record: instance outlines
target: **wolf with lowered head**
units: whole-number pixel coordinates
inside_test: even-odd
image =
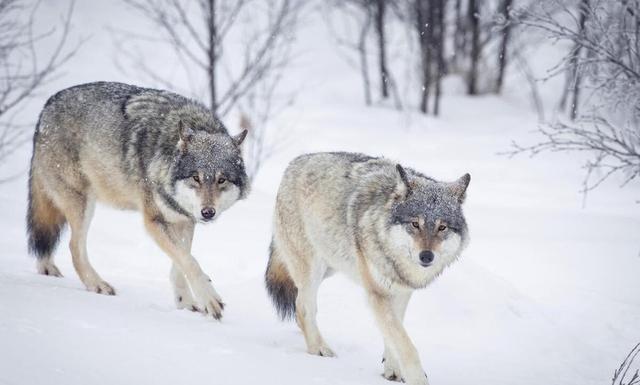
[[[461,208],[470,179],[469,173],[452,183],[440,182],[382,158],[350,153],[320,153],[301,156],[290,163],[286,170],[277,195],[274,219],[274,229],[269,261],[265,276],[267,288],[282,319],[295,316],[304,335],[309,353],[324,356],[334,355],[320,334],[316,321],[316,297],[320,283],[337,270],[343,272],[364,287],[384,341],[384,377],[414,385],[428,384],[418,353],[403,326],[403,319],[410,296],[415,289],[424,288],[461,254],[468,241],[468,228]]]
[[[86,239],[96,202],[102,202],[123,209],[138,210],[143,214],[146,229],[160,247],[172,260],[171,279],[178,308],[202,311],[217,319],[221,317],[224,305],[208,277],[191,254],[191,246],[195,223],[210,223],[236,201],[245,197],[248,191],[248,180],[239,148],[247,132],[231,137],[223,124],[202,104],[173,93],[118,83],[100,82],[72,87],[59,92],[49,99],[40,115],[35,134],[30,171],[27,222],[29,248],[37,257],[38,272],[55,276],[62,275],[54,263],[53,253],[63,228],[67,223],[71,230],[70,247],[75,270],[88,290],[112,296],[116,292],[92,267],[87,254]]]

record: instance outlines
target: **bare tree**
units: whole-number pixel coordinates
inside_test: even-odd
[[[501,7],[499,14],[501,19],[500,21],[502,25],[501,31],[502,35],[498,57],[498,75],[496,81],[496,94],[501,92],[504,80],[504,76],[507,65],[507,52],[509,40],[511,32],[511,20],[510,15],[512,4],[512,0],[502,0]]]
[[[328,10],[337,10],[346,19],[344,25],[337,26],[336,18],[330,15],[325,18],[331,34],[336,43],[340,46],[357,53],[358,59],[357,63],[353,63],[347,55],[346,60],[353,66],[358,68],[362,79],[363,93],[366,106],[372,105],[371,84],[368,60],[369,54],[367,42],[374,16],[370,0],[337,0],[329,4]],[[350,30],[354,24],[356,29],[355,38],[350,35],[354,35]],[[383,51],[379,51],[381,57]]]
[[[585,165],[587,172],[583,191],[588,191],[596,187],[613,174],[621,174],[623,187],[640,175],[640,13],[640,0],[592,0],[588,2],[582,1],[580,11],[585,13],[584,19],[576,17],[571,6],[558,1],[540,4],[540,8],[523,16],[521,23],[546,31],[552,39],[569,41],[574,47],[553,70],[551,74],[559,74],[574,68],[581,80],[576,83],[581,94],[587,93],[587,97],[582,103],[586,112],[578,110],[574,123],[555,122],[541,129],[543,141],[529,146],[514,145],[514,153],[527,152],[534,155],[544,151],[572,151],[592,154],[591,158]],[[564,11],[559,16],[572,17],[576,24],[570,26],[547,8],[551,3]],[[583,55],[575,55],[575,46],[584,51]]]
[[[267,131],[274,123],[274,118],[293,103],[297,90],[280,91],[280,85],[288,67],[289,59],[292,55],[293,26],[288,26],[288,32],[282,39],[288,39],[287,44],[282,44],[279,50],[273,54],[270,70],[263,72],[261,76],[255,79],[252,87],[248,89],[244,97],[238,99],[238,109],[240,113],[240,128],[249,130],[244,150],[246,160],[245,164],[249,178],[254,178],[263,163],[282,147],[285,141],[280,130],[271,130],[272,135],[268,136]],[[246,33],[245,38],[245,44],[250,46],[251,42],[259,41],[259,36],[265,32],[259,28],[253,30],[254,21],[251,17],[244,21],[248,24],[244,29]],[[276,7],[269,6],[264,12],[269,25],[273,23],[273,19],[279,17],[280,13]]]
[[[466,21],[464,15],[463,16],[462,0],[455,0],[454,9],[455,26],[453,40],[453,52],[452,63],[457,70],[461,66],[461,62],[465,56],[466,46]]]
[[[370,77],[368,40],[375,36],[375,43],[377,47],[376,58],[379,74],[379,87],[382,100],[387,99],[391,96],[395,108],[402,109],[402,104],[398,92],[397,86],[392,76],[390,66],[388,62],[388,41],[387,27],[392,16],[398,19],[404,17],[400,6],[395,2],[387,0],[331,0],[324,9],[328,11],[325,18],[331,34],[339,46],[357,53],[358,59],[356,64],[348,55],[343,55],[348,63],[359,70],[362,80],[365,102],[368,106],[372,104],[372,97],[371,92],[372,82]],[[373,25],[374,36],[369,36]]]
[[[432,80],[431,78],[432,74],[433,54],[433,10],[432,3],[428,0],[415,0],[413,5],[415,12],[415,19],[414,21],[415,29],[418,35],[420,58],[420,70],[421,80],[420,101],[419,108],[422,113],[426,114],[428,111],[429,100]]]
[[[640,22],[640,2],[636,0],[616,0],[612,1],[596,0],[581,0],[578,8],[557,0],[540,3],[538,8],[520,12],[518,16],[521,23],[545,31],[549,38],[571,42],[573,47],[557,66],[551,69],[551,76],[566,73],[573,79],[577,76],[584,78],[578,82],[571,80],[567,90],[578,88],[583,91],[590,90],[590,96],[601,95],[605,92],[614,99],[614,104],[629,101],[631,95],[621,95],[620,90],[631,91],[635,97],[640,91],[638,83],[640,79],[640,56],[638,45]],[[571,19],[573,24],[568,24],[561,17]]]
[[[572,120],[576,118],[578,107],[580,82],[581,78],[577,67],[582,51],[582,46],[578,43],[574,43],[568,59],[568,65],[566,69],[566,82],[559,104],[560,110],[566,110],[567,100],[570,95],[572,96],[572,103],[569,113]],[[577,32],[580,36],[584,34],[587,15],[589,7],[589,0],[580,0],[580,4],[578,8],[579,18]]]
[[[531,101],[538,117],[539,122],[543,122],[545,117],[544,105],[538,87],[538,79],[534,74],[527,59],[522,56],[519,52],[514,52],[513,57],[522,75],[525,79],[529,87]]]
[[[387,62],[385,27],[385,16],[387,0],[375,0],[375,27],[378,45],[378,58],[380,74],[380,82],[381,96],[385,99],[389,97],[388,83],[389,79],[389,74]]]
[[[445,48],[446,22],[445,14],[446,8],[446,0],[433,0],[434,14],[433,18],[434,24],[434,28],[433,45],[436,57],[436,76],[434,102],[434,115],[438,116],[440,111],[441,85],[446,69],[445,68],[445,56],[444,52]]]
[[[0,78],[0,164],[27,140],[30,124],[15,124],[15,114],[39,89],[60,72],[62,67],[74,56],[80,46],[80,42],[71,47],[67,45],[74,5],[73,0],[69,4],[59,26],[53,26],[42,32],[36,32],[36,16],[40,5],[40,1],[29,4],[16,0],[0,0],[0,67],[2,71]],[[53,49],[48,56],[39,55],[36,47],[42,44],[52,45]]]
[[[572,68],[573,82],[572,92],[573,98],[570,111],[570,119],[575,120],[578,112],[581,78],[582,78],[577,66],[582,50],[581,44],[576,44],[572,56],[573,70]],[[579,34],[584,34],[585,26],[588,13],[589,0],[582,0],[579,9],[580,16],[579,27]]]
[[[467,93],[470,95],[474,95],[478,93],[477,83],[478,79],[478,65],[481,53],[480,32],[480,0],[468,0],[468,22],[470,27],[471,41],[470,64],[467,81]]]
[[[371,12],[365,12],[364,16],[364,20],[359,31],[357,43],[357,49],[360,60],[360,67],[363,84],[365,99],[365,104],[369,106],[372,103],[370,87],[371,89],[368,70],[366,41],[371,22]]]
[[[514,150],[507,154],[512,155],[523,153],[528,153],[533,156],[545,151],[558,152],[585,152],[593,154],[592,158],[585,163],[586,176],[583,182],[583,192],[587,192],[597,187],[609,177],[617,172],[625,176],[621,185],[624,186],[634,179],[640,176],[640,138],[635,127],[623,126],[618,126],[603,117],[592,116],[579,119],[570,124],[559,122],[544,126],[539,131],[545,139],[531,146],[523,146],[517,143],[513,143]]]
[[[141,36],[128,31],[115,31],[117,43],[124,47],[125,57],[134,69],[146,76],[148,80],[169,89],[188,93],[197,99],[206,93],[211,111],[219,117],[225,117],[232,111],[243,111],[246,119],[250,119],[254,130],[267,125],[265,118],[272,118],[274,100],[261,99],[274,97],[284,70],[292,60],[291,45],[303,2],[296,0],[201,0],[194,2],[183,0],[122,0],[137,11],[157,28],[160,38],[147,35]],[[131,43],[141,41],[158,43],[173,50],[185,75],[190,81],[186,90],[177,82],[171,81],[161,68],[149,66],[137,47],[131,47]],[[249,36],[240,55],[233,56],[224,52],[227,38],[231,32]],[[249,132],[248,141],[263,140],[264,136]],[[251,116],[254,109],[262,109],[256,116]],[[252,162],[259,165],[263,159]],[[204,91],[201,84],[206,84]]]
[[[440,109],[441,82],[445,72],[445,60],[444,55],[446,31],[445,18],[445,14],[446,0],[415,0],[412,5],[414,12],[414,27],[418,37],[420,56],[419,60],[421,81],[420,98],[419,110],[425,114],[429,112],[429,108],[432,88],[434,89],[433,102],[433,114],[438,116]]]

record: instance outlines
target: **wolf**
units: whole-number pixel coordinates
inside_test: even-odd
[[[425,287],[459,256],[468,243],[468,229],[462,209],[470,179],[469,173],[450,183],[440,182],[388,160],[355,153],[317,153],[304,155],[293,160],[286,169],[277,194],[270,256],[265,276],[266,287],[281,318],[295,318],[304,335],[308,352],[319,356],[335,356],[320,333],[316,321],[316,300],[318,288],[322,281],[337,271],[344,272],[364,288],[385,344],[383,359],[385,378],[415,385],[429,384],[417,352],[402,324],[407,304],[414,290]]]
[[[195,223],[210,223],[235,202],[248,194],[249,186],[240,148],[247,131],[231,137],[223,124],[202,104],[171,92],[112,82],[99,82],[75,86],[61,91],[49,98],[40,115],[35,131],[29,177],[27,221],[28,248],[37,258],[37,272],[47,275],[62,276],[54,261],[53,253],[65,224],[71,228],[70,247],[74,268],[88,291],[114,296],[115,290],[94,269],[89,260],[86,247],[87,234],[96,202],[102,202],[117,208],[141,211],[149,234],[173,262],[170,275],[177,307],[206,313],[220,320],[224,304],[207,276],[190,253]]]

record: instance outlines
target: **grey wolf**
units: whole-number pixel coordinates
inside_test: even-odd
[[[118,208],[136,210],[142,213],[146,229],[159,246],[172,259],[171,279],[178,308],[203,311],[217,319],[221,317],[224,305],[208,278],[190,252],[195,223],[211,222],[236,201],[245,197],[249,187],[240,148],[247,132],[231,137],[223,124],[207,109],[199,103],[173,93],[118,83],[100,82],[76,86],[60,91],[47,101],[40,115],[34,136],[30,171],[27,222],[29,250],[36,255],[38,272],[45,275],[62,276],[54,263],[53,253],[64,225],[68,224],[71,231],[70,246],[74,267],[87,289],[97,293],[115,295],[113,287],[103,280],[90,264],[86,247],[87,234],[96,202],[103,202]]]
[[[350,153],[319,153],[300,156],[291,162],[285,172],[277,194],[274,218],[273,236],[265,279],[267,289],[281,318],[295,318],[304,335],[308,352],[322,356],[335,356],[321,335],[316,322],[316,300],[319,284],[336,271],[344,272],[364,288],[385,343],[383,376],[390,380],[402,380],[411,385],[428,384],[417,351],[402,324],[409,299],[415,289],[424,288],[461,254],[468,241],[468,231],[462,208],[470,178],[468,173],[452,183],[440,182],[385,159]]]

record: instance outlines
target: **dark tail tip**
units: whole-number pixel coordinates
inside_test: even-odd
[[[295,304],[298,290],[290,276],[285,264],[278,259],[276,250],[272,241],[270,248],[270,257],[267,269],[265,275],[265,281],[266,287],[278,314],[282,321],[286,320],[293,319],[296,312],[296,308]]]
[[[54,250],[58,242],[61,230],[61,226],[54,229],[42,229],[29,224],[28,229],[29,236],[28,239],[28,247],[30,252],[34,254],[38,258],[44,258],[49,256]]]
[[[31,182],[29,188],[27,218],[28,250],[38,258],[45,258],[51,255],[57,244],[64,225],[66,221],[64,217],[60,212],[44,194],[43,192],[33,188]]]

